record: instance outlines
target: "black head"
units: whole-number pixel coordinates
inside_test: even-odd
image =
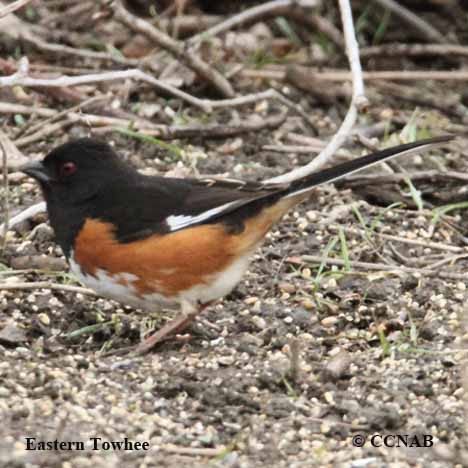
[[[47,155],[42,161],[29,163],[21,168],[23,172],[36,179],[40,184],[47,202],[51,202],[55,199],[60,200],[62,204],[71,205],[80,204],[94,197],[99,191],[104,189],[111,183],[118,183],[119,179],[128,177],[129,173],[135,172],[131,167],[121,161],[109,145],[104,142],[89,138],[84,138],[71,141],[56,148]]]
[[[93,215],[97,217],[107,208],[125,197],[125,187],[138,177],[138,172],[121,160],[107,143],[89,138],[83,138],[66,143],[56,148],[47,155],[42,161],[29,163],[23,166],[21,170],[38,181],[47,203],[47,208],[52,226],[55,232],[57,240],[67,255],[73,242],[74,237],[87,216]]]

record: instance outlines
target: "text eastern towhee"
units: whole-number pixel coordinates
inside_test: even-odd
[[[22,167],[22,171],[39,181],[46,202],[51,225],[74,274],[84,284],[102,295],[132,306],[148,309],[158,306],[181,306],[181,314],[150,337],[135,350],[142,354],[167,335],[179,332],[207,305],[229,293],[237,284],[248,267],[249,259],[271,227],[290,209],[308,197],[314,187],[340,178],[391,157],[423,151],[449,141],[453,136],[441,136],[379,151],[285,184],[253,183],[227,179],[182,179],[143,175],[118,157],[106,143],[92,139],[81,139],[69,142],[53,150],[40,162],[32,162]]]

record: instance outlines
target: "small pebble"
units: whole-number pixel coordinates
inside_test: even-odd
[[[336,317],[332,316],[328,317],[327,317],[321,320],[321,324],[325,327],[331,327],[338,323],[339,321],[340,320]]]

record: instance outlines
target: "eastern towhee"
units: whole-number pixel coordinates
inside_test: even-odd
[[[38,181],[46,201],[51,225],[73,273],[84,284],[102,295],[126,304],[145,309],[161,306],[181,306],[181,314],[135,348],[138,353],[145,352],[168,335],[179,332],[206,306],[229,293],[237,284],[248,267],[250,258],[268,231],[290,209],[308,197],[316,186],[339,179],[349,174],[395,156],[424,151],[451,140],[453,136],[441,136],[389,148],[364,156],[285,184],[255,183],[226,179],[183,179],[143,175],[117,156],[108,143],[86,138],[69,142],[53,150],[40,162],[31,162],[20,169]]]

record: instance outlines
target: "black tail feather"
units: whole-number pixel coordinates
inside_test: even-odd
[[[364,156],[318,172],[292,182],[287,191],[288,193],[287,197],[296,195],[302,192],[305,192],[314,187],[325,183],[332,182],[365,168],[394,157],[405,154],[411,154],[437,147],[442,144],[452,140],[457,137],[453,135],[444,135],[417,141],[412,143],[399,145],[369,154]]]

